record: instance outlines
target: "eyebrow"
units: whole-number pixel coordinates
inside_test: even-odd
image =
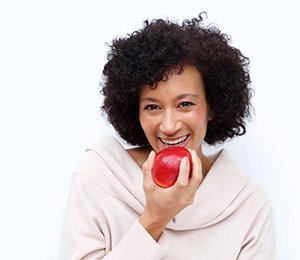
[[[185,93],[187,94],[182,94],[176,97],[175,99],[178,100],[183,99],[187,97],[194,97],[199,98],[199,96],[195,94]]]
[[[183,99],[187,97],[194,97],[199,98],[199,96],[195,94],[185,93],[187,94],[182,94],[176,97],[175,100],[179,100]],[[140,99],[140,102],[147,101],[151,102],[155,102],[159,101],[155,98],[151,97],[148,97]]]

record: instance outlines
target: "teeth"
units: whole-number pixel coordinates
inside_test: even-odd
[[[162,142],[166,145],[177,145],[184,142],[188,137],[188,135],[185,136],[171,141],[168,140],[168,141],[161,139]]]

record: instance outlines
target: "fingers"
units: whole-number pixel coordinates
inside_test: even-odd
[[[202,181],[203,177],[202,170],[202,164],[200,159],[197,154],[195,150],[191,150],[193,168],[192,171],[192,176],[189,183],[190,188],[194,193],[198,188],[199,186]]]
[[[168,188],[164,189],[165,191],[169,190],[170,192],[178,195],[186,192],[187,196],[193,196],[200,184],[203,178],[202,171],[202,165],[200,160],[197,154],[194,150],[190,150],[192,157],[192,165],[190,165],[187,157],[185,157],[181,160],[180,165],[179,174],[177,180],[174,185]],[[144,189],[151,190],[158,186],[153,182],[152,171],[155,157],[155,152],[151,151],[147,159],[143,165],[144,181]],[[190,179],[189,178],[190,167],[192,167],[192,175]]]
[[[169,188],[172,192],[173,193],[178,195],[176,196],[179,196],[184,192],[188,185],[189,181],[189,175],[190,167],[188,158],[186,156],[181,160],[180,164],[179,173],[176,181],[174,185]]]
[[[152,170],[155,157],[155,152],[153,151],[151,151],[147,159],[143,165],[142,167],[144,175],[144,185],[146,184],[150,185],[154,184],[154,182],[152,178]]]
[[[181,197],[179,201],[180,204],[184,206],[184,207],[192,204],[193,203],[196,192],[203,178],[202,171],[202,165],[200,160],[197,154],[194,150],[191,150],[190,152],[192,156],[192,175],[190,179],[188,179],[189,175],[189,162],[187,158],[185,158],[186,160],[186,164],[183,159],[182,162],[178,179],[174,186],[176,185],[177,192],[181,193]]]
[[[181,160],[180,164],[180,168],[179,173],[176,183],[176,184],[180,186],[187,186],[188,182],[190,167],[189,162],[187,157],[186,156]]]

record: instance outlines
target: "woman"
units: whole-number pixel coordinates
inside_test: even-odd
[[[229,37],[216,28],[203,25],[201,13],[198,18],[183,21],[182,25],[166,20],[146,21],[142,29],[122,38],[115,39],[112,43],[107,62],[103,70],[104,80],[102,92],[104,96],[103,110],[107,115],[109,121],[123,139],[135,147],[127,150],[113,138],[108,138],[87,149],[76,167],[67,211],[62,243],[62,259],[220,259],[275,259],[274,233],[272,215],[272,207],[266,192],[250,178],[242,174],[224,149],[210,156],[205,155],[202,150],[202,142],[213,145],[246,133],[245,120],[250,117],[250,105],[251,91],[248,70],[249,61],[240,51],[229,44]],[[165,189],[157,186],[152,179],[153,162],[156,153],[169,146],[183,146],[189,149],[192,155],[192,166],[185,157],[181,162],[178,179],[173,186]],[[190,166],[192,169],[192,177],[188,178]]]

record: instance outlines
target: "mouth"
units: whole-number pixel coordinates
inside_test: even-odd
[[[163,145],[168,146],[176,146],[184,144],[189,137],[190,136],[189,134],[175,139],[169,140],[171,139],[167,139],[159,138],[160,140],[163,144]]]

